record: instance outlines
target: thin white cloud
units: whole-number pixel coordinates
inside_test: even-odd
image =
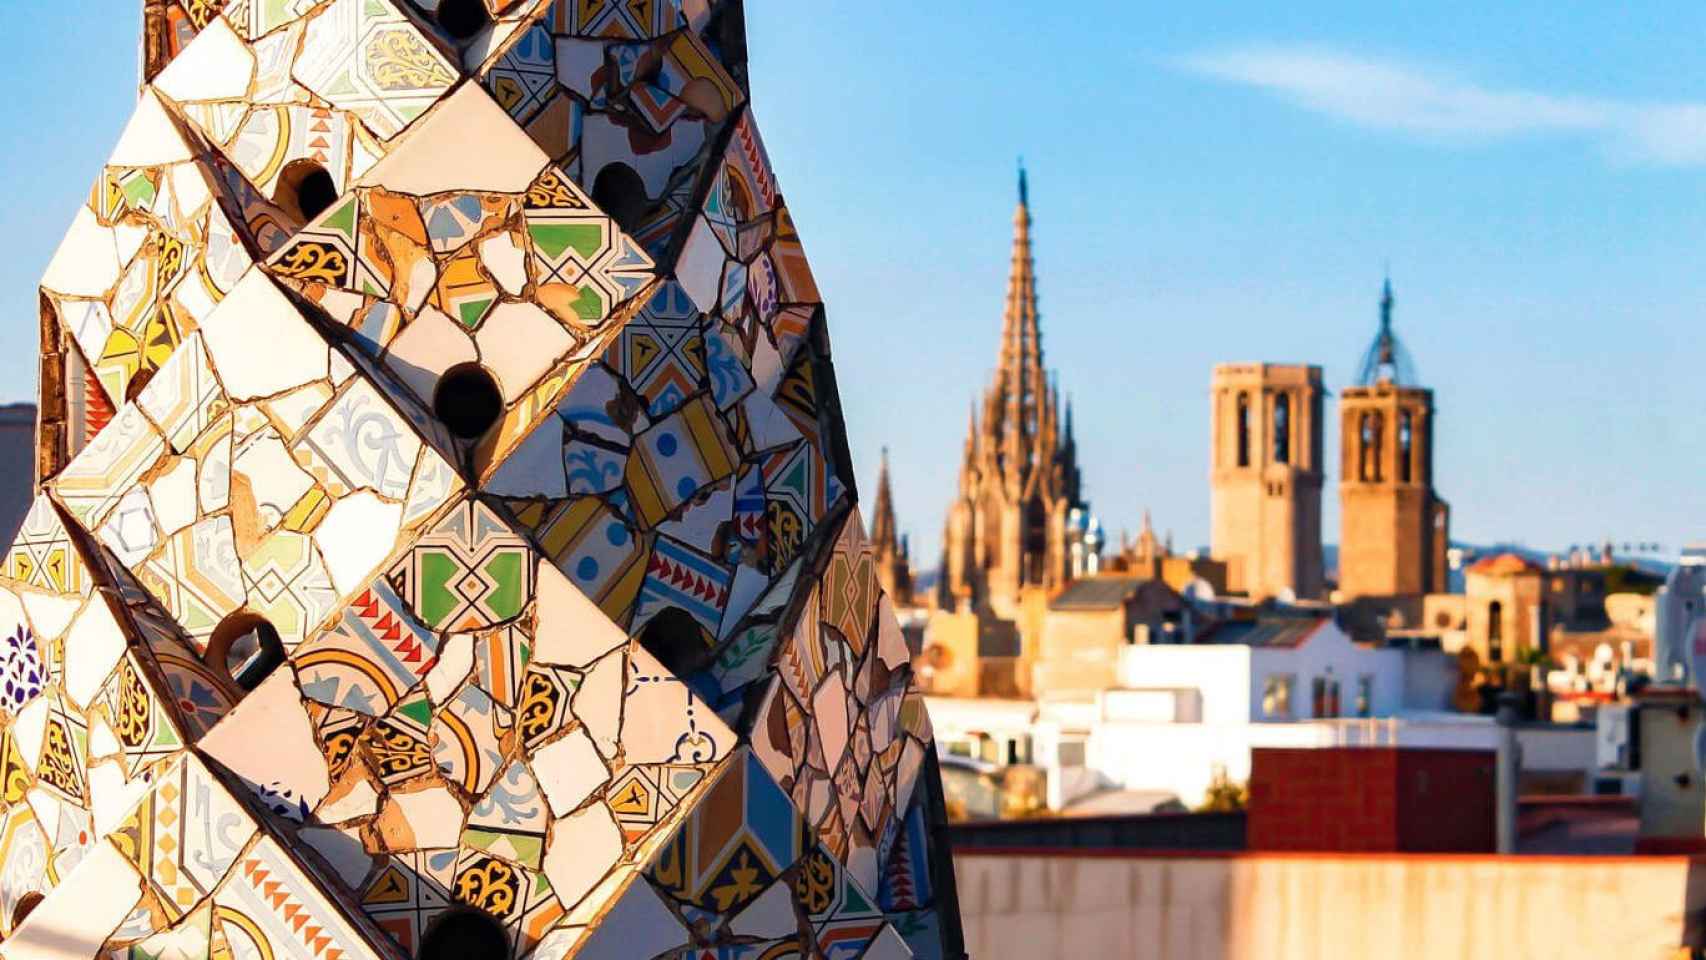
[[[1595,143],[1608,155],[1619,160],[1681,166],[1706,164],[1706,103],[1648,103],[1487,87],[1444,71],[1328,50],[1259,46],[1206,51],[1176,61],[1177,67],[1199,75],[1257,88],[1309,110],[1363,126],[1442,142],[1481,143],[1517,137],[1572,135]]]

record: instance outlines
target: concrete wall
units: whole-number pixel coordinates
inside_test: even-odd
[[[1083,691],[1090,692],[1109,688],[1117,683],[1118,651],[1129,643],[1132,624],[1125,605],[1105,610],[1047,610],[1042,617],[1041,643],[1036,646],[1031,689],[1043,692]]]
[[[1702,865],[1683,857],[1489,857],[1434,855],[1256,855],[1177,857],[1143,855],[1089,856],[983,855],[964,850],[954,858],[968,954],[977,960],[1112,957],[1152,960],[1316,960],[1320,958],[1380,957],[1386,960],[1517,960],[1523,958],[1615,957],[1624,960],[1674,960],[1685,937],[1685,918],[1706,908]]]
[[[1195,689],[1200,691],[1201,722],[1215,724],[1242,724],[1251,720],[1249,696],[1251,685],[1251,648],[1236,646],[1150,644],[1127,646],[1119,650],[1119,685],[1129,689]]]

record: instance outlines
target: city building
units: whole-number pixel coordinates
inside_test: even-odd
[[[1321,597],[1325,590],[1320,508],[1323,484],[1323,404],[1325,392],[1320,366],[1268,364],[1220,364],[1213,370],[1211,447],[1212,557],[1227,564],[1227,588],[1255,596]]]
[[[947,517],[938,605],[945,609],[966,609],[1007,619],[1018,618],[1025,590],[1055,591],[1069,579],[1068,518],[1073,508],[1084,508],[1070,408],[1063,411],[1058,391],[1045,368],[1030,232],[1031,217],[1026,176],[1021,169],[1004,320],[997,369],[979,407],[974,408],[965,443],[956,496]]]
[[[1120,652],[1132,644],[1190,642],[1196,618],[1180,594],[1161,579],[1112,574],[1078,579],[1048,600],[1035,653],[1029,659],[1030,689],[1038,695],[1056,696],[1069,693],[1089,693],[1113,687],[1119,684]]]
[[[1163,541],[1155,535],[1149,511],[1145,510],[1139,537],[1134,541],[1122,544],[1122,549],[1107,561],[1105,569],[1128,576],[1161,581],[1180,593],[1194,589],[1205,590],[1212,596],[1227,592],[1227,563],[1194,553],[1180,554],[1174,552],[1170,537]]]
[[[1483,664],[1520,663],[1527,651],[1544,651],[1544,602],[1546,598],[1546,569],[1513,551],[1488,556],[1474,562],[1465,570],[1465,593],[1461,596],[1466,644]]]
[[[36,429],[37,407],[29,402],[0,406],[0,477],[6,478],[6,483],[0,486],[0,542],[9,543],[18,531],[31,504],[34,493],[34,472],[36,465]]]
[[[1362,362],[1356,383],[1340,392],[1341,454],[1338,595],[1346,600],[1368,597],[1413,598],[1448,589],[1449,507],[1434,491],[1434,392],[1417,385],[1414,368],[1391,323],[1394,303],[1389,280],[1382,291],[1379,329]]]

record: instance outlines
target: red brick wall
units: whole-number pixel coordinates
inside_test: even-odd
[[[1481,852],[1493,848],[1493,755],[1489,752],[1358,748],[1288,749],[1260,748],[1253,751],[1248,824],[1249,849],[1253,851],[1404,852]]]
[[[1495,753],[1487,751],[1429,750],[1400,750],[1399,755],[1398,801],[1400,830],[1398,852],[1493,852],[1496,848],[1495,807]]]

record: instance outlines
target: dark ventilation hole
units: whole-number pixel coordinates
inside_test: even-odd
[[[624,163],[613,162],[602,168],[595,179],[592,194],[592,198],[597,206],[614,220],[626,232],[631,232],[646,212],[649,202],[643,181],[633,169]]]
[[[263,617],[248,611],[239,611],[228,616],[215,630],[209,643],[206,656],[209,666],[223,673],[244,691],[252,691],[286,659],[286,652],[275,628]]]
[[[433,405],[435,414],[454,436],[466,440],[479,439],[499,419],[503,409],[502,394],[493,376],[477,363],[467,363],[451,368],[441,378],[435,392]]]
[[[443,913],[427,931],[421,942],[417,960],[503,960],[510,955],[505,931],[496,920],[482,912],[464,909]]]
[[[21,897],[14,910],[12,920],[12,926],[15,931],[46,897],[40,891],[32,891]]]
[[[482,0],[440,0],[435,13],[436,19],[443,30],[457,41],[465,41],[473,37],[490,23],[490,16]]]
[[[681,608],[670,607],[658,613],[647,622],[641,634],[640,641],[643,647],[660,661],[674,676],[685,678],[709,665],[713,651],[697,621]]]
[[[324,212],[338,199],[337,185],[325,167],[312,160],[297,160],[287,165],[281,173],[275,192],[275,202],[288,212],[297,214],[305,225]]]

